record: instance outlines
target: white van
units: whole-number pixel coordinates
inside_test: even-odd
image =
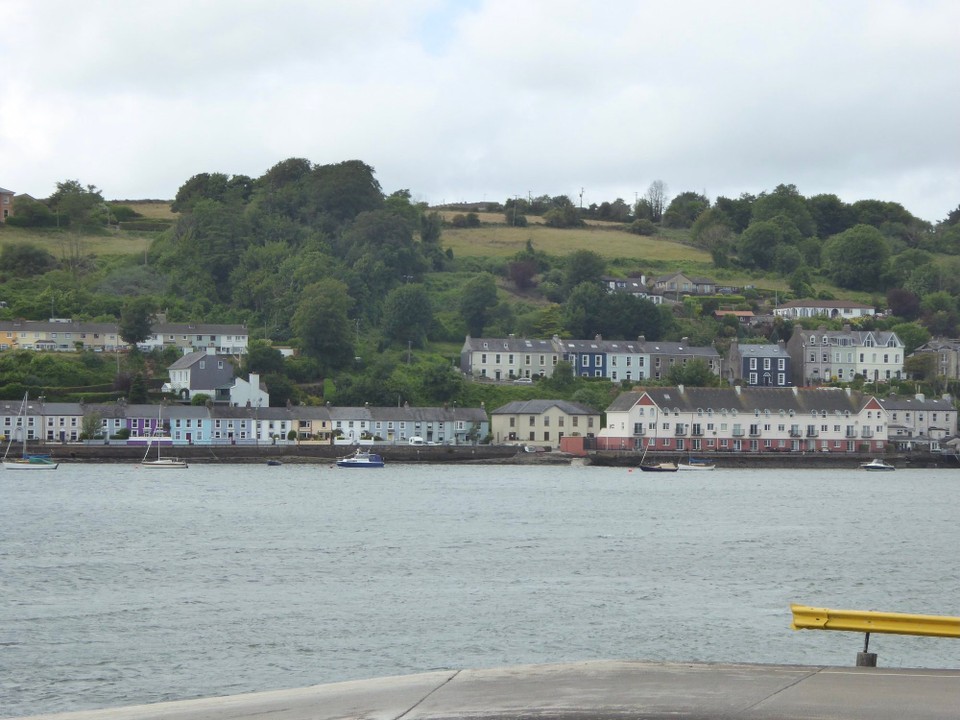
[[[418,436],[414,436],[409,439],[409,445],[415,445],[420,446],[426,444],[423,438]]]

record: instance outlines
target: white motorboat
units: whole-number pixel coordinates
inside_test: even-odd
[[[338,468],[380,468],[384,467],[384,462],[382,458],[379,454],[358,450],[351,455],[338,459],[336,463]]]
[[[865,470],[872,471],[893,471],[896,469],[894,465],[888,463],[880,458],[875,458],[868,462],[861,463],[860,467]]]

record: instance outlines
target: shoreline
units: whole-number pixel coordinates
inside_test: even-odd
[[[576,465],[606,467],[637,467],[643,454],[635,451],[590,451],[584,457],[558,451],[529,453],[514,446],[399,446],[361,446],[381,455],[386,463],[552,465]],[[335,446],[324,444],[283,444],[279,445],[190,445],[165,447],[164,452],[196,464],[265,464],[270,461],[293,464],[328,464],[355,451],[357,446]],[[719,469],[808,468],[825,469],[850,468],[873,459],[877,455],[860,453],[712,453],[698,452],[695,456],[709,459]],[[32,445],[30,452],[49,455],[56,461],[63,463],[137,463],[143,458],[143,446],[95,444],[71,445]],[[959,469],[958,456],[926,453],[898,453],[881,456],[900,469]],[[682,461],[690,456],[685,453],[659,451],[647,453],[648,461]]]

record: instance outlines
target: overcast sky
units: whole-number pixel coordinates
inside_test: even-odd
[[[385,193],[408,187],[416,199],[433,203],[565,194],[585,206],[620,197],[630,203],[658,178],[667,184],[670,196],[688,190],[735,197],[793,182],[803,194],[834,193],[849,202],[868,197],[899,202],[918,217],[937,222],[960,203],[960,3],[956,0],[702,1],[436,0],[0,0],[0,187],[46,198],[61,179],[98,185],[107,199],[172,198],[187,179],[200,171],[258,176],[282,159],[301,156],[321,165],[357,158],[373,166]]]

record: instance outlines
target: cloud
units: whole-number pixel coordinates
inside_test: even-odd
[[[0,100],[0,185],[44,197],[58,181],[72,176],[101,186],[108,197],[171,197],[191,174],[216,171],[257,176],[280,160],[294,155],[322,163],[358,158],[374,166],[385,191],[405,187],[424,200],[504,199],[519,193],[584,195],[584,203],[633,197],[661,178],[676,192],[694,190],[729,195],[767,190],[782,182],[793,183],[806,195],[833,191],[849,201],[869,197],[898,201],[919,216],[937,221],[960,202],[960,42],[960,5],[946,0],[827,3],[608,2],[600,4],[500,0],[324,3],[239,1],[132,3],[110,0],[86,3],[18,1],[10,5],[0,62],[12,78]]]

